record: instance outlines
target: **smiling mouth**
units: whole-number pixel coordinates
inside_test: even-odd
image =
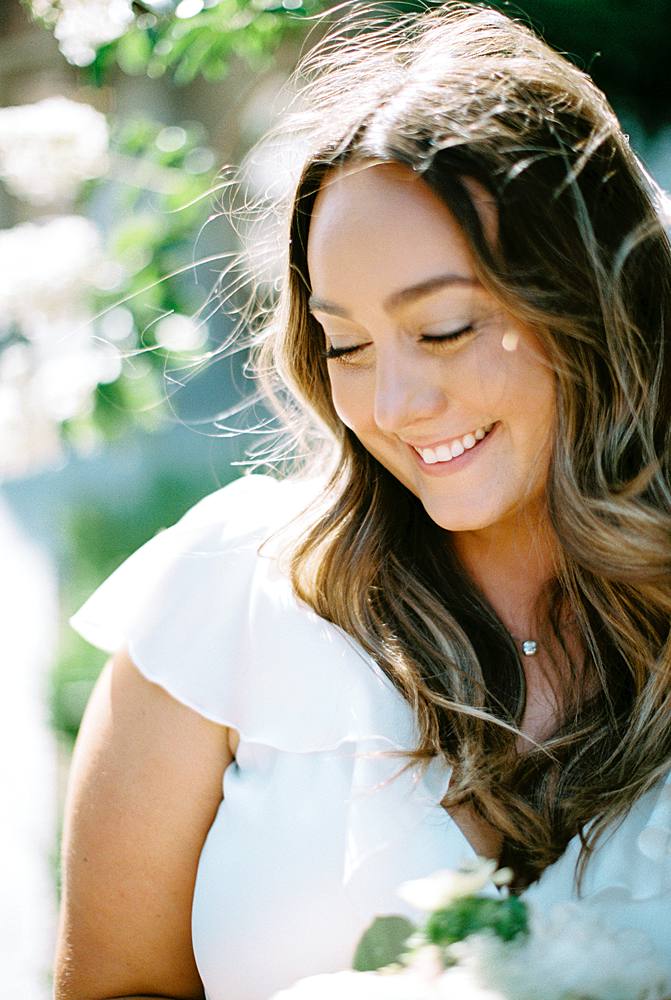
[[[495,424],[492,422],[462,436],[454,439],[448,444],[442,444],[435,447],[420,448],[413,445],[413,449],[422,459],[425,464],[430,465],[449,462],[473,448],[489,434]]]

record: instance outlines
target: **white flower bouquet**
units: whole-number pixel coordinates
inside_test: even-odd
[[[364,934],[356,950],[353,970],[308,977],[275,994],[270,1000],[392,1000],[664,1000],[671,995],[671,981],[657,960],[646,936],[634,931],[613,931],[589,905],[576,903],[558,905],[548,913],[539,912],[503,888],[499,899],[479,895],[490,880],[504,888],[511,878],[508,870],[497,871],[495,863],[481,859],[471,867],[455,871],[440,871],[427,878],[404,883],[397,893],[411,905],[428,913],[425,921],[419,929],[402,916],[378,917]]]

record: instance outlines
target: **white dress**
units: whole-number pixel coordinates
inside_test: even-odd
[[[449,769],[437,760],[419,781],[416,768],[391,781],[405,761],[383,753],[416,745],[417,731],[410,707],[370,657],[347,635],[296,599],[272,542],[258,554],[259,543],[305,505],[311,486],[252,475],[237,481],[200,501],[180,521],[145,544],[99,587],[72,619],[72,626],[93,644],[111,652],[126,643],[140,672],[198,713],[240,732],[237,759],[225,770],[222,801],[200,856],[192,913],[193,948],[208,1000],[262,1000],[301,977],[349,968],[357,940],[376,914],[397,913],[420,916],[394,892],[400,883],[473,858],[474,853],[461,830],[439,804],[449,780]],[[668,780],[644,795],[589,861],[582,893],[616,926],[646,931],[671,972],[671,773]],[[575,898],[574,873],[580,844],[576,837],[561,856],[523,896],[543,907]]]

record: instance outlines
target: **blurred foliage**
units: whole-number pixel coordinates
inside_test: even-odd
[[[111,173],[102,182],[92,182],[83,193],[83,206],[94,206],[103,186],[112,190],[114,220],[104,237],[108,259],[119,264],[121,278],[108,290],[97,293],[92,306],[99,317],[114,309],[120,318],[127,317],[128,333],[117,345],[127,357],[122,371],[116,381],[98,386],[93,411],[66,422],[63,427],[64,438],[75,446],[80,438],[88,439],[94,430],[110,440],[124,434],[131,425],[154,429],[166,418],[164,369],[174,360],[172,351],[166,350],[156,339],[157,321],[173,313],[189,316],[198,312],[208,294],[197,282],[197,268],[191,263],[198,231],[210,216],[213,201],[208,195],[214,184],[214,155],[208,147],[204,128],[199,122],[190,122],[181,127],[143,119],[120,122],[112,137],[113,165]]]
[[[105,506],[83,502],[69,507],[60,528],[62,549],[66,554],[60,590],[63,621],[59,645],[59,658],[51,676],[51,703],[52,726],[70,742],[74,741],[90,691],[107,657],[105,653],[95,650],[68,626],[67,618],[76,611],[97,586],[133,552],[160,530],[176,522],[187,509],[212,489],[211,475],[198,478],[170,469],[166,469],[141,485],[130,499],[116,493]]]
[[[177,84],[188,83],[198,75],[211,81],[226,77],[232,57],[241,57],[256,72],[270,67],[273,54],[286,35],[304,31],[303,18],[319,8],[318,0],[286,0],[282,3],[244,0],[221,0],[189,18],[174,17],[174,9],[179,9],[179,4],[168,5],[136,4],[145,11],[138,16],[135,27],[115,43],[100,49],[91,69],[95,83],[103,80],[110,65],[115,63],[128,74],[146,73],[152,78],[159,78],[169,71]]]
[[[227,76],[232,58],[241,58],[254,71],[261,71],[271,66],[273,55],[286,36],[303,34],[305,18],[323,7],[321,0],[152,0],[133,0],[132,7],[136,16],[132,26],[121,37],[100,46],[87,71],[93,84],[102,85],[115,65],[129,75],[146,74],[155,79],[169,72],[176,83],[185,84],[200,76],[209,81],[220,80]],[[59,18],[60,0],[22,0],[33,18],[52,29]]]
[[[255,71],[267,70],[280,43],[287,37],[301,38],[306,29],[306,19],[338,6],[318,0],[214,0],[134,0],[135,24],[121,38],[100,47],[87,71],[95,84],[102,85],[115,65],[128,74],[145,74],[156,79],[168,73],[178,85],[200,76],[209,81],[225,78],[234,57],[242,58]],[[671,87],[667,70],[668,40],[671,36],[671,2],[665,0],[517,0],[482,0],[484,5],[493,6],[529,23],[551,44],[589,72],[615,105],[632,109],[650,133],[671,122],[669,107]],[[390,20],[399,14],[438,5],[432,0],[382,0],[376,14],[387,14]],[[351,11],[364,11],[369,3],[352,0]],[[52,0],[53,7],[58,10],[58,0]],[[50,27],[49,17],[42,21]]]

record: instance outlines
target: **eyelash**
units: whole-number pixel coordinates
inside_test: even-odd
[[[458,330],[447,334],[432,336],[421,336],[420,341],[426,343],[438,343],[455,342],[473,330],[472,324],[470,324]],[[356,346],[340,348],[330,347],[321,351],[322,356],[328,360],[336,360],[355,353],[363,349],[366,345],[354,345]]]

